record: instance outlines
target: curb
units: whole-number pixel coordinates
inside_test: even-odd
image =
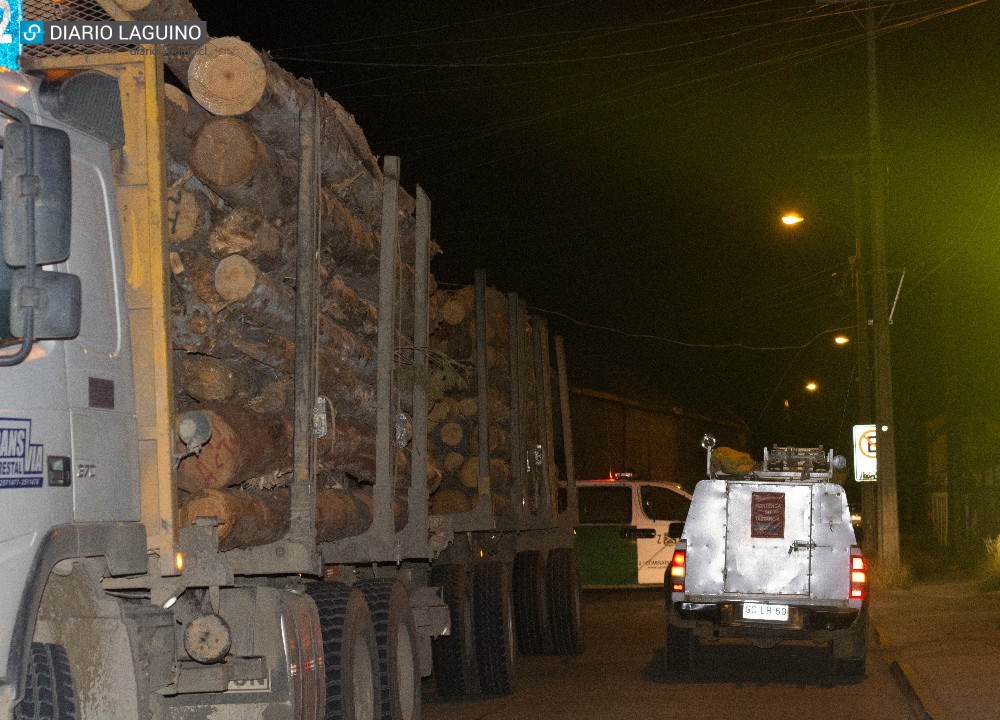
[[[919,720],[949,720],[949,716],[935,700],[932,693],[913,668],[907,663],[893,658],[888,649],[891,645],[885,633],[880,628],[875,627],[874,632],[877,643],[890,657],[889,669],[910,709]]]

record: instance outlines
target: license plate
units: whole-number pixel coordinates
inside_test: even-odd
[[[759,620],[783,622],[787,622],[789,609],[787,605],[757,603],[743,603],[742,617],[746,620]]]

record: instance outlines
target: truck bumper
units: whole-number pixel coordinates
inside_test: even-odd
[[[727,601],[715,603],[700,603],[674,602],[670,605],[668,621],[673,625],[692,629],[697,637],[706,639],[735,638],[769,640],[809,640],[819,642],[835,641],[841,635],[850,633],[865,613],[866,609],[816,606],[790,606],[788,620],[783,622],[749,621],[742,619],[742,602]]]

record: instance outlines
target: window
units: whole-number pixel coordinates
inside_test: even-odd
[[[631,488],[626,486],[610,486],[606,487],[582,487],[578,489],[579,513],[579,523],[584,524],[601,524],[630,525],[632,521],[632,505]]]
[[[684,521],[691,501],[681,494],[668,488],[646,485],[641,485],[640,490],[640,500],[643,513],[652,521]]]

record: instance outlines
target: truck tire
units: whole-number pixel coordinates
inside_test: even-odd
[[[357,584],[366,599],[372,616],[378,652],[379,666],[379,676],[382,698],[380,717],[384,720],[420,720],[420,684],[417,655],[418,642],[416,624],[406,588],[402,583],[394,579],[372,579]]]
[[[514,662],[516,654],[512,594],[511,565],[496,561],[488,561],[474,565],[472,576],[476,647],[481,694],[488,697],[504,696],[512,692],[514,684]]]
[[[686,672],[690,671],[694,654],[696,649],[697,641],[691,629],[679,627],[668,622],[666,629],[665,670],[673,672]]]
[[[545,571],[544,583],[547,590],[549,609],[550,630],[553,653],[559,655],[578,655],[582,650],[582,636],[580,626],[580,585],[574,549],[570,548],[557,548],[549,551]]]
[[[16,720],[76,720],[76,709],[73,680],[66,651],[61,645],[46,643],[32,643],[31,647],[24,698],[14,709],[13,716]]]
[[[541,552],[533,550],[516,553],[514,562],[513,579],[514,605],[519,653],[523,655],[540,655],[553,654],[552,633],[549,618],[549,607],[544,560]]]
[[[312,597],[317,607],[322,632],[326,670],[326,720],[377,720],[382,706],[378,669],[378,654],[374,628],[365,597],[359,590],[338,582],[316,582],[306,586],[307,593]]]
[[[432,567],[429,584],[442,587],[444,603],[449,607],[451,633],[432,639],[432,653],[433,669],[437,690],[440,695],[449,697],[468,696],[476,694],[478,686],[472,599],[464,567],[456,564],[443,564]]]

